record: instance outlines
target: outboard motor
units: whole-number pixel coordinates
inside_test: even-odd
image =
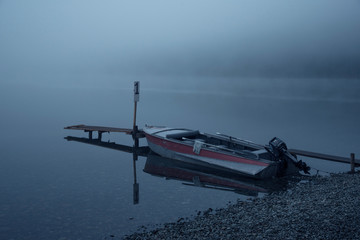
[[[295,157],[290,153],[288,151],[286,144],[280,139],[276,137],[274,137],[269,143],[270,148],[266,148],[275,158],[277,160],[281,162],[280,173],[284,172],[287,167],[287,165],[288,161],[292,161],[296,167],[302,171],[307,174],[309,174],[310,167],[300,160],[301,161],[297,161],[296,157]]]
[[[277,158],[278,158],[285,152],[287,152],[287,147],[285,143],[280,139],[276,137],[275,137],[269,142],[270,148],[271,150],[273,155]]]

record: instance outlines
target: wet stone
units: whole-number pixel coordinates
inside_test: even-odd
[[[192,220],[176,222],[150,232],[137,233],[125,237],[125,239],[360,239],[360,200],[359,196],[360,188],[360,173],[355,174],[336,174],[329,177],[314,177],[293,187],[291,191],[274,193],[264,197],[244,202],[239,201],[235,204],[213,211],[203,210],[209,214],[200,214]]]

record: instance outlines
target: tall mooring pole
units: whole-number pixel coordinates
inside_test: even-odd
[[[135,142],[135,147],[136,149],[139,145],[139,141],[137,135],[138,131],[138,127],[136,125],[136,121],[137,107],[137,103],[139,100],[140,89],[140,85],[139,81],[135,81],[134,84],[134,114],[133,131],[133,138]]]

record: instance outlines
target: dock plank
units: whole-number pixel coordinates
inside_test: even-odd
[[[126,128],[107,127],[101,126],[94,126],[84,125],[80,124],[82,125],[75,125],[66,127],[63,129],[74,130],[92,131],[105,132],[123,132],[127,134],[132,134],[132,129]]]

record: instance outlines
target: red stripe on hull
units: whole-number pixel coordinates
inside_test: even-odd
[[[270,164],[262,162],[244,158],[234,156],[220,153],[211,151],[210,150],[202,149],[201,150],[200,154],[198,155],[193,152],[193,147],[184,144],[178,143],[161,138],[157,137],[147,134],[145,134],[148,141],[152,142],[152,143],[175,152],[197,156],[205,157],[210,158],[235,162],[248,164],[262,166],[267,166]]]

